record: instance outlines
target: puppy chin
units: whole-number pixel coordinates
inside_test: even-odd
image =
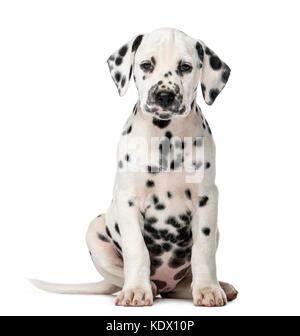
[[[155,113],[155,117],[160,120],[170,120],[173,116],[173,114],[168,112],[162,111],[164,112],[157,112]]]
[[[170,111],[165,110],[160,107],[156,106],[149,107],[148,105],[144,105],[144,107],[142,110],[145,114],[149,115],[149,114],[157,119],[162,120],[170,120],[173,116],[174,114]]]

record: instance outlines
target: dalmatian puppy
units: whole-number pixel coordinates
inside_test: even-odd
[[[198,85],[200,87],[205,101],[209,106],[213,103],[226,84],[230,74],[230,68],[210,49],[201,40],[196,40],[176,29],[161,29],[150,33],[136,36],[109,57],[108,64],[113,79],[121,97],[126,93],[132,76],[134,80],[139,98],[122,132],[118,150],[117,171],[112,201],[106,213],[95,218],[90,225],[87,234],[87,242],[92,260],[104,280],[94,284],[70,285],[51,284],[35,280],[34,284],[45,290],[63,293],[104,294],[119,293],[115,305],[130,306],[150,306],[157,294],[170,298],[191,298],[196,306],[222,306],[237,297],[237,292],[232,285],[218,281],[216,270],[216,252],[218,245],[219,234],[217,226],[218,192],[215,182],[215,147],[210,127],[196,101]]]

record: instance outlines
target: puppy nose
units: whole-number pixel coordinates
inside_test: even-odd
[[[171,105],[174,101],[175,95],[173,92],[169,91],[161,91],[156,94],[156,103],[160,106],[164,108],[165,108]]]

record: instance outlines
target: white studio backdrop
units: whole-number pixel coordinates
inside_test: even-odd
[[[299,314],[299,242],[300,231],[299,208],[299,84],[300,74],[299,19],[299,1],[150,1],[37,1],[2,1],[0,5],[0,226],[1,295],[0,300],[0,315],[160,315],[249,315]],[[228,84],[213,106],[207,107],[199,94],[198,101],[212,129],[217,147],[217,182],[220,192],[219,223],[221,238],[217,259],[219,279],[233,283],[240,292],[239,299],[223,308],[195,308],[190,301],[160,300],[152,307],[133,310],[114,306],[112,296],[61,296],[42,292],[32,287],[27,279],[33,277],[62,282],[88,282],[100,279],[91,262],[85,243],[85,232],[90,221],[101,212],[105,212],[111,200],[116,163],[116,149],[120,132],[137,98],[136,90],[132,82],[126,97],[120,98],[109,74],[106,59],[114,51],[136,35],[166,26],[180,29],[192,36],[201,39],[218,54],[233,70]]]

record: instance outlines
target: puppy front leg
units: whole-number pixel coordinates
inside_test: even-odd
[[[197,306],[222,306],[226,304],[226,296],[217,279],[216,268],[217,232],[218,191],[216,186],[214,186],[202,191],[197,205],[197,209],[192,222],[193,243],[191,260],[193,277],[192,290],[194,304]]]
[[[153,295],[152,286],[150,280],[150,257],[144,241],[141,228],[140,213],[132,200],[125,195],[119,194],[116,201],[122,245],[122,249],[124,264],[124,285],[122,291],[116,301],[116,305],[131,306],[148,306],[153,304]]]

